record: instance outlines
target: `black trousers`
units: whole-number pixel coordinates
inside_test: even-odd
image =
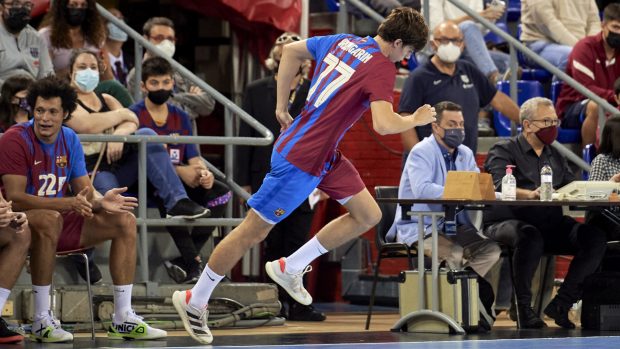
[[[547,224],[547,229],[540,229],[521,220],[512,219],[496,223],[487,227],[484,232],[488,237],[513,249],[513,260],[516,296],[519,304],[527,305],[531,304],[532,295],[531,290],[532,279],[543,253],[575,255],[564,281],[558,292],[557,299],[565,305],[570,305],[581,299],[583,282],[586,277],[596,271],[602,260],[606,247],[606,239],[605,232],[594,226],[580,223],[567,216],[563,216],[551,224]]]

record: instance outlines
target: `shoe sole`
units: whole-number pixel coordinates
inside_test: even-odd
[[[309,299],[305,299],[298,296],[296,293],[289,291],[287,287],[283,286],[283,282],[277,275],[272,266],[274,264],[278,261],[274,262],[266,262],[265,267],[266,272],[271,279],[276,283],[282,287],[294,300],[303,305],[308,305],[312,304],[312,298],[310,295]]]
[[[179,219],[194,220],[200,218],[205,218],[209,217],[211,213],[209,209],[205,208],[206,209],[202,212],[198,214],[194,215],[179,215],[173,216],[168,214],[167,213],[166,218],[171,219]]]
[[[108,332],[106,337],[110,340],[118,340],[137,341],[154,340],[163,339],[167,338],[167,333],[159,336],[147,337],[133,337],[128,335],[124,335],[119,333],[112,333]]]
[[[41,338],[34,336],[30,335],[30,340],[34,342],[45,343],[59,343],[72,342],[73,340],[73,336],[72,338],[64,339],[55,339],[45,338]]]
[[[14,336],[3,337],[5,338],[0,338],[0,344],[7,344],[18,343],[24,340],[24,337],[21,335],[12,335]]]
[[[172,301],[175,308],[183,323],[185,329],[188,334],[195,340],[200,343],[205,344],[209,344],[213,341],[213,337],[214,336],[210,335],[210,339],[206,340],[195,335],[190,325],[186,312],[184,305],[185,301],[183,298],[185,297],[185,292],[175,291],[172,297]]]

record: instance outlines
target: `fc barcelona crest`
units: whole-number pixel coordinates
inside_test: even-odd
[[[285,212],[285,210],[281,208],[278,208],[278,209],[274,211],[274,214],[278,217],[282,216]]]
[[[67,164],[67,159],[66,155],[58,155],[60,156],[56,156],[56,162],[55,160],[56,166],[57,166],[61,168],[65,168]]]

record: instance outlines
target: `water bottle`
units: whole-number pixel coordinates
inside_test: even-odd
[[[512,173],[515,166],[513,165],[506,165],[506,174],[502,180],[502,186],[501,199],[505,201],[512,201],[516,200],[516,179]]]
[[[541,201],[552,201],[553,185],[553,174],[551,166],[547,163],[545,163],[541,170],[540,198]]]

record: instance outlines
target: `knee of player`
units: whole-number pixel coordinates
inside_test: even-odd
[[[126,212],[125,213],[115,214],[110,215],[110,224],[117,228],[118,234],[131,238],[135,238],[137,234],[136,219],[132,213]]]
[[[587,105],[586,106],[586,118],[591,117],[598,117],[598,104],[593,101],[588,101]]]
[[[35,210],[27,213],[29,230],[30,230],[32,239],[43,239],[57,241],[62,230],[63,226],[63,217],[59,212],[51,210]]]
[[[359,222],[367,228],[369,229],[373,227],[379,223],[382,217],[382,213],[380,209],[378,207],[374,207],[370,209],[369,209],[361,214],[356,218]]]

